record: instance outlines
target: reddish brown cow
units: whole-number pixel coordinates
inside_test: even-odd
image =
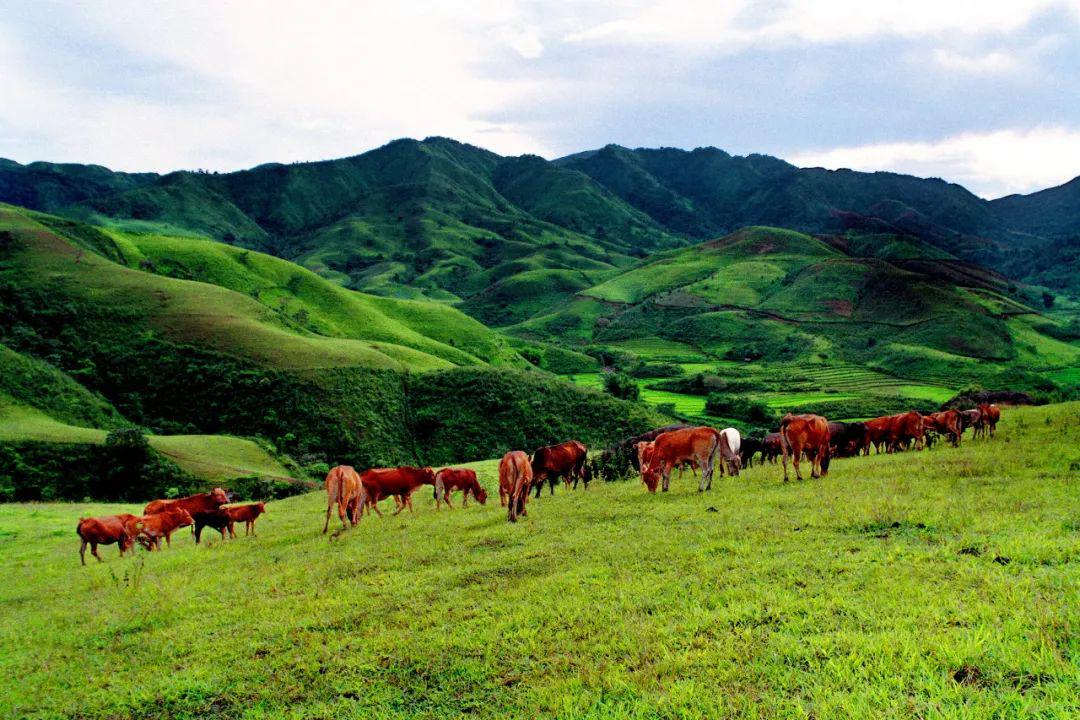
[[[425,484],[434,486],[436,483],[434,471],[429,467],[420,467],[403,466],[394,468],[384,468],[370,469],[361,474],[361,482],[368,497],[368,505],[381,517],[377,502],[387,497],[394,497],[397,507],[394,513],[396,515],[406,508],[413,512],[411,495],[420,486]]]
[[[194,521],[190,513],[185,508],[172,506],[161,512],[144,516],[129,524],[128,528],[129,534],[149,550],[160,550],[162,537],[166,542],[167,546],[171,547],[171,536],[177,529],[193,525]]]
[[[453,507],[450,500],[451,493],[456,490],[463,491],[462,507],[467,507],[467,502],[470,495],[482,505],[486,503],[487,496],[486,492],[478,482],[476,472],[470,469],[456,468],[443,468],[436,473],[435,477],[436,481],[434,495],[438,510],[440,506],[440,501],[445,502],[449,508]]]
[[[234,522],[245,522],[245,535],[250,534],[255,537],[255,522],[259,516],[266,512],[265,502],[259,502],[250,504],[228,507],[222,509],[224,513],[228,516],[229,522],[227,526],[230,537],[235,538]]]
[[[80,554],[81,564],[85,565],[85,556],[86,546],[90,546],[92,554],[99,562],[103,561],[97,549],[98,545],[118,544],[121,557],[134,544],[134,539],[127,529],[130,524],[138,521],[139,517],[130,514],[113,515],[80,519],[77,525],[77,533],[81,540]]]
[[[499,463],[499,488],[501,504],[508,507],[508,522],[515,522],[519,516],[527,515],[526,506],[533,481],[532,472],[532,466],[528,455],[522,451],[512,451],[505,454]]]
[[[869,456],[871,447],[872,447],[880,454],[887,445],[891,425],[894,416],[886,416],[872,419],[865,421],[866,431],[866,442],[864,446],[864,453]]]
[[[962,431],[969,427],[973,427],[973,437],[979,437],[984,427],[981,413],[978,409],[960,410],[961,423],[962,425]]]
[[[1000,419],[1001,415],[1000,408],[995,404],[981,404],[978,406],[984,425],[984,432],[988,431],[991,439],[993,438],[996,430],[996,425]]]
[[[881,417],[866,421],[868,445],[865,453],[869,454],[869,446],[874,444],[879,454],[884,446],[886,452],[892,453],[905,448],[914,440],[917,451],[923,449],[924,439],[923,416],[916,411],[910,412]]]
[[[327,532],[332,509],[336,503],[343,530],[347,529],[346,516],[354,527],[359,521],[366,497],[363,485],[359,475],[352,466],[338,466],[330,470],[325,480],[325,486],[327,494],[327,507],[323,533]]]
[[[572,480],[573,489],[577,487],[579,480],[583,482],[586,490],[592,476],[586,464],[587,448],[580,441],[572,440],[557,445],[542,447],[536,450],[531,459],[535,497],[540,497],[544,480],[548,481],[552,496],[559,477],[563,478],[566,488],[570,489]]]
[[[947,437],[954,447],[959,447],[963,426],[960,413],[955,410],[948,410],[923,416],[924,436],[927,430],[931,430]]]
[[[782,418],[780,431],[782,442],[784,481],[788,481],[787,463],[790,454],[798,480],[802,480],[799,466],[801,457],[804,452],[812,462],[811,478],[824,477],[828,472],[830,453],[830,440],[828,422],[824,417],[812,414],[795,415],[788,413]]]
[[[198,494],[181,498],[169,500],[153,500],[145,506],[143,514],[148,515],[156,514],[175,507],[182,508],[194,516],[199,513],[214,513],[223,505],[230,501],[230,494],[221,488],[214,488],[211,492]]]
[[[645,455],[645,463],[642,467],[642,479],[649,491],[655,493],[658,484],[662,478],[662,488],[665,493],[669,490],[671,470],[682,463],[692,460],[700,466],[699,492],[711,486],[712,473],[717,455],[721,448],[721,433],[712,427],[702,426],[676,430],[659,435]],[[720,468],[723,474],[723,466],[721,461]]]

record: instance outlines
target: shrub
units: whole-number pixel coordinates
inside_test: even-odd
[[[706,399],[705,412],[713,416],[738,419],[753,424],[771,424],[777,417],[776,413],[764,403],[744,396],[710,393]]]
[[[628,375],[620,372],[606,374],[604,378],[604,386],[606,391],[614,397],[626,400],[635,401],[639,399],[640,395],[640,389],[636,382]]]

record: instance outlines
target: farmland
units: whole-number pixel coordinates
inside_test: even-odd
[[[25,717],[381,717],[522,716],[613,718],[678,717],[1068,717],[1080,712],[1080,542],[1078,538],[1080,403],[1006,410],[997,439],[923,452],[836,461],[828,478],[783,485],[778,466],[754,467],[735,479],[719,479],[704,497],[686,480],[667,494],[648,495],[637,482],[607,483],[529,503],[529,517],[511,526],[493,498],[483,507],[434,512],[429,495],[418,493],[416,515],[366,519],[332,543],[320,534],[324,497],[318,492],[271,503],[255,537],[195,546],[183,532],[169,551],[120,560],[113,546],[102,550],[107,562],[80,568],[73,528],[78,516],[132,510],[134,506],[41,504],[0,506],[4,576],[21,578],[0,588],[4,608],[0,715]],[[490,492],[494,490],[494,462],[473,463]]]

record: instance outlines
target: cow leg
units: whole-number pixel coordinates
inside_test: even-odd
[[[467,490],[463,491],[462,504],[462,508],[467,508],[468,503],[468,499],[471,493]],[[447,503],[449,506],[449,497],[447,497]]]
[[[88,544],[86,540],[81,538],[81,545],[79,553],[80,554],[81,564],[85,567],[85,553],[87,545]]]
[[[348,502],[342,499],[338,501],[338,511],[339,519],[342,525],[342,530],[348,530],[348,524],[346,521],[348,514]],[[350,522],[351,518],[349,518]]]
[[[100,555],[98,551],[98,547],[96,542],[91,541],[90,545],[92,555],[100,562],[104,562]]]
[[[669,492],[671,470],[673,469],[671,465],[665,462],[662,466],[662,492]]]
[[[196,545],[200,544],[201,540],[201,534],[203,526],[197,521],[193,527]]]
[[[552,496],[554,495],[554,489],[557,484],[559,477],[560,476],[557,475],[549,477],[549,495]]]
[[[234,525],[236,524],[233,522],[229,522],[227,526],[228,532],[231,539],[235,539],[236,535]]]

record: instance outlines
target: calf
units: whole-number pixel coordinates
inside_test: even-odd
[[[455,490],[463,491],[462,507],[467,507],[467,502],[470,495],[482,505],[486,503],[487,496],[486,492],[478,482],[476,472],[470,469],[454,468],[443,468],[435,474],[436,482],[433,495],[439,510],[440,506],[440,500],[452,509],[450,498],[451,493]]]
[[[766,457],[766,448],[763,438],[748,437],[742,438],[740,453],[741,460],[744,467],[752,467],[755,454],[761,453],[763,462]]]
[[[97,550],[98,545],[118,544],[121,557],[134,544],[134,538],[127,528],[132,523],[138,521],[138,517],[131,514],[119,514],[89,518],[80,518],[77,527],[77,533],[81,540],[80,554],[81,564],[85,565],[85,556],[86,546],[90,546],[92,555],[100,562],[104,562]]]
[[[763,440],[764,447],[763,456],[763,461],[767,460],[772,464],[776,464],[777,459],[782,455],[782,441],[780,432],[767,433]]]
[[[994,437],[996,429],[996,425],[1000,419],[1001,415],[1000,408],[995,404],[980,404],[978,408],[984,424],[984,433],[988,431],[990,439]]]
[[[515,522],[519,516],[525,516],[529,492],[533,482],[531,461],[524,451],[510,451],[504,455],[499,464],[499,491],[501,504],[508,507],[508,522]]]
[[[245,522],[245,535],[249,534],[255,537],[255,523],[258,517],[266,512],[265,502],[256,503],[222,508],[223,512],[229,517],[229,522],[227,526],[230,537],[236,538],[234,527],[235,522]]]
[[[179,528],[191,526],[194,521],[192,515],[186,510],[181,507],[174,506],[160,513],[146,515],[138,519],[129,526],[129,533],[139,541],[148,551],[159,550],[163,536],[167,546],[171,548],[171,534]]]
[[[828,422],[824,417],[812,414],[795,415],[788,413],[781,419],[781,430],[784,476],[784,482],[788,481],[787,463],[790,454],[798,480],[802,480],[799,465],[801,457],[804,451],[808,458],[812,460],[811,478],[823,477],[828,474],[830,445]]]

